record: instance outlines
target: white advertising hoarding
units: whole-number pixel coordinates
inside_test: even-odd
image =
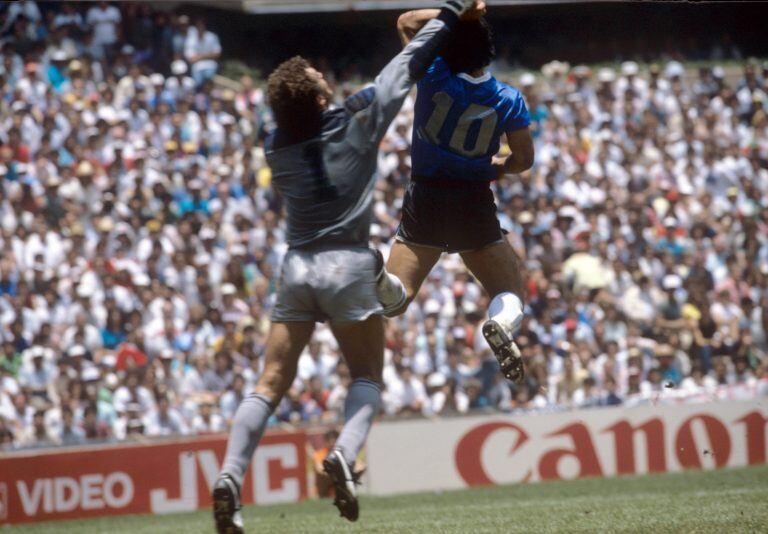
[[[368,473],[365,490],[373,496],[420,491],[455,489],[481,485],[606,476],[752,465],[766,463],[768,420],[768,399],[757,399],[753,401],[595,409],[548,414],[508,415],[490,415],[384,423],[374,426],[368,444]]]

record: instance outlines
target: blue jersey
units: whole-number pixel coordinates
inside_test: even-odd
[[[498,81],[489,74],[476,79],[464,74],[453,75],[443,58],[436,58],[418,85],[412,146],[412,176],[438,179],[491,181],[496,178],[491,164],[492,158],[499,150],[501,134],[528,127],[530,123],[530,116],[520,91]]]

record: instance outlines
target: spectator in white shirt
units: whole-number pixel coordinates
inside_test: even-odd
[[[146,435],[151,436],[184,435],[190,433],[187,425],[178,410],[170,406],[167,396],[162,396],[158,399],[157,408],[147,419],[147,424]]]
[[[11,28],[18,17],[22,14],[28,21],[33,29],[42,19],[41,13],[35,1],[33,0],[21,0],[23,1],[9,2],[6,21],[2,28],[0,30],[0,34],[4,34]]]
[[[116,50],[115,45],[119,42],[121,35],[121,31],[120,26],[122,18],[120,11],[117,7],[109,5],[109,2],[103,1],[96,6],[90,8],[87,13],[86,18],[87,24],[93,28],[93,45],[102,47],[103,51],[108,58],[112,58]]]
[[[694,364],[691,371],[691,375],[683,379],[680,385],[680,390],[685,392],[694,394],[710,392],[716,388],[717,384],[716,380],[712,377],[704,374],[699,364]]]
[[[204,19],[200,18],[195,22],[195,27],[189,30],[185,44],[184,52],[186,60],[191,64],[191,74],[197,85],[200,85],[204,80],[212,78],[216,73],[218,69],[218,65],[217,61],[221,54],[221,46],[218,38],[214,33],[207,30]]]
[[[135,373],[129,373],[125,380],[125,385],[116,390],[113,399],[114,408],[118,412],[126,412],[131,405],[139,405],[138,413],[147,413],[154,409],[155,405],[154,399],[150,391],[143,386],[139,385],[139,376]]]
[[[194,433],[199,434],[208,434],[221,432],[225,430],[225,422],[223,417],[219,414],[213,411],[213,401],[210,399],[206,399],[200,402],[200,411],[198,415],[194,417],[192,424]]]
[[[53,22],[54,28],[60,28],[65,27],[68,29],[81,29],[83,26],[83,19],[80,13],[76,11],[75,7],[73,2],[64,2],[62,5],[62,11],[55,16]]]
[[[424,383],[415,376],[409,366],[404,366],[399,369],[397,377],[387,384],[387,391],[385,397],[385,408],[386,412],[391,414],[412,413],[421,413],[428,399]]]
[[[469,407],[469,399],[465,393],[457,388],[455,380],[446,378],[442,373],[437,372],[430,374],[427,378],[426,383],[429,395],[429,399],[423,409],[424,415],[439,415],[445,412],[451,412],[466,413]]]

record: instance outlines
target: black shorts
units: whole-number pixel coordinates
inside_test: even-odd
[[[465,182],[442,182],[435,180],[413,180],[409,185],[403,202],[401,222],[396,237],[401,242],[437,248],[449,253],[472,251],[500,242],[505,239],[496,214],[497,210],[489,183]]]

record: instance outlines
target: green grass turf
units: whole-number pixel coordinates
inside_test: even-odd
[[[246,532],[288,533],[349,532],[401,533],[406,532],[442,533],[519,532],[686,532],[768,532],[768,466],[741,469],[585,480],[480,488],[440,493],[424,493],[392,497],[361,498],[361,519],[353,525],[340,518],[329,501],[308,501],[301,504],[249,507],[244,510]],[[21,528],[20,531],[46,533],[75,532],[79,534],[116,532],[145,533],[213,533],[213,524],[208,510],[194,513],[164,516],[133,516],[42,524]]]

